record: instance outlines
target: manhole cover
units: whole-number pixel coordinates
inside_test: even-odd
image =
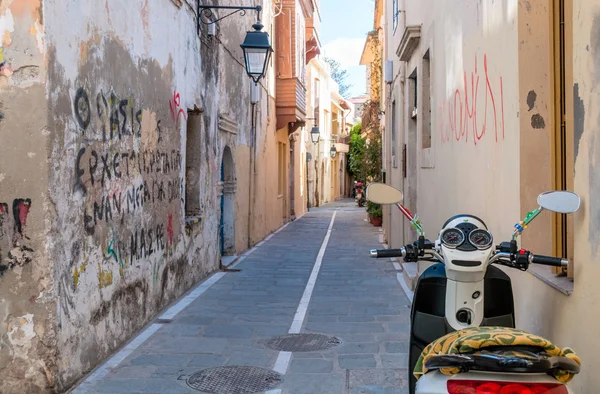
[[[274,389],[282,383],[282,376],[276,372],[266,369],[248,366],[224,366],[202,370],[190,376],[187,380],[188,386],[196,390],[207,393],[221,393],[242,394],[263,392]]]
[[[280,336],[271,339],[266,344],[267,347],[275,350],[291,352],[309,352],[323,350],[328,350],[341,344],[341,340],[335,337],[319,334],[290,334],[286,335]]]

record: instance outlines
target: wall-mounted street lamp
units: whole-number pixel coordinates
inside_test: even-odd
[[[246,70],[248,75],[256,83],[265,76],[267,67],[273,50],[270,41],[268,33],[262,31],[263,25],[260,20],[261,6],[210,6],[198,5],[198,21],[197,25],[198,35],[200,31],[200,22],[207,25],[211,25],[232,15],[239,12],[241,16],[245,15],[247,10],[253,10],[257,12],[257,22],[252,26],[255,31],[248,31],[244,42],[240,45],[243,50]],[[210,17],[215,9],[235,10],[234,11],[211,22]]]
[[[315,144],[316,144],[319,142],[320,138],[320,131],[317,125],[313,126],[310,133],[312,142]]]
[[[337,154],[337,150],[335,145],[332,145],[330,151],[330,155],[332,159],[336,159],[335,158]]]

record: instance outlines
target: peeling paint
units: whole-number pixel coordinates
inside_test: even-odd
[[[44,34],[43,27],[39,22],[39,20],[36,20],[32,26],[30,30],[30,34],[36,37],[36,39],[37,47],[40,53],[44,53],[44,47],[43,40]]]
[[[14,32],[15,25],[13,16],[11,10],[7,9],[3,15],[0,15],[0,47],[10,46],[12,42],[11,37],[11,33]]]
[[[534,129],[544,129],[545,127],[545,122],[543,117],[539,114],[534,114],[531,119],[531,124]]]
[[[12,345],[10,350],[14,356],[25,359],[27,358],[29,349],[33,346],[32,341],[36,336],[34,329],[33,314],[27,314],[23,316],[11,319],[8,323],[8,330],[7,334],[9,343]]]
[[[534,108],[537,97],[536,91],[532,90],[528,93],[527,99],[528,109],[530,111]]]

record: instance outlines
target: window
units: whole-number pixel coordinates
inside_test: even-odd
[[[186,162],[185,205],[185,211],[186,217],[200,216],[201,212],[200,183],[201,171],[201,159],[200,155],[202,143],[201,142],[202,117],[201,113],[188,111],[188,116],[186,138]]]
[[[286,164],[286,146],[283,142],[278,142],[278,197],[282,197],[285,192],[285,186]]]
[[[397,153],[396,152],[397,145],[396,140],[396,102],[395,99],[392,103],[391,110],[391,142],[392,148],[391,146],[392,156],[392,164],[393,168],[397,168],[397,164],[396,157]]]
[[[315,125],[319,126],[320,104],[320,83],[319,79],[315,79],[313,85],[313,99],[314,119]]]
[[[297,10],[295,22],[296,26],[296,60],[295,69],[296,77],[302,82],[303,86],[305,82],[305,67],[306,63],[305,59],[306,55],[306,46],[305,29],[306,22],[304,17],[303,12],[299,6]]]
[[[395,31],[398,25],[398,16],[399,12],[398,7],[398,0],[393,0],[393,8],[392,12],[393,18],[393,30]]]
[[[418,92],[417,77],[417,71],[416,67],[411,74],[409,78],[411,82],[409,85],[410,92],[409,95],[409,112],[412,119],[416,121],[417,115]],[[410,98],[412,95],[412,99]]]
[[[431,96],[432,98],[431,89],[431,85],[430,81],[431,77],[430,58],[429,50],[428,49],[423,58],[423,68],[422,95],[423,99],[422,106],[422,110],[423,114],[422,119],[422,149],[426,149],[431,148]]]

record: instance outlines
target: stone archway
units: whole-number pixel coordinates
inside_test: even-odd
[[[226,256],[234,255],[236,251],[235,248],[235,194],[236,184],[234,159],[230,147],[226,146],[223,151],[221,166],[221,180],[223,189],[221,194],[220,209],[221,213],[220,218],[220,231],[219,235],[221,255]]]

